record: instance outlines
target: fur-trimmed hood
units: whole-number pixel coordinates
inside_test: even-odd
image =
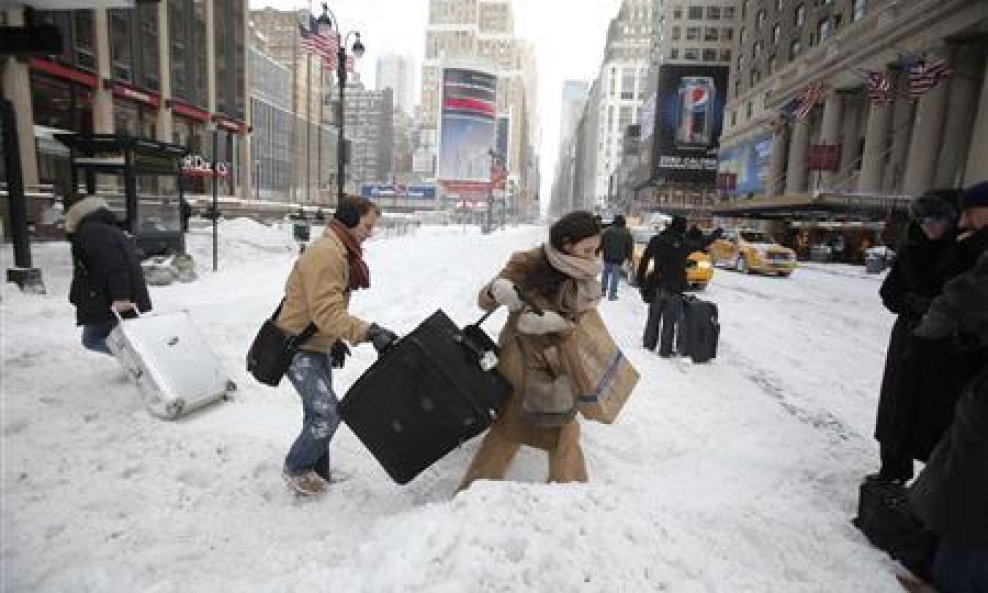
[[[100,210],[110,210],[109,206],[104,198],[97,196],[88,196],[71,206],[68,210],[65,216],[65,224],[66,232],[71,233],[75,232],[83,218],[91,214]]]

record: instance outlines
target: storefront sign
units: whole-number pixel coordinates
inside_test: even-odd
[[[239,135],[243,135],[245,132],[245,126],[243,123],[223,117],[214,115],[213,120],[218,127]]]
[[[70,68],[49,60],[36,57],[31,57],[29,62],[32,69],[49,74],[56,77],[78,83],[95,89],[97,85],[97,77],[89,73]]]
[[[147,92],[119,83],[113,83],[113,92],[116,96],[145,104],[157,109],[160,104],[160,97],[156,94]]]
[[[176,114],[184,116],[203,122],[207,122],[210,120],[210,116],[208,112],[179,102],[173,99],[172,99],[170,103],[172,111]]]
[[[184,158],[182,162],[182,169],[183,175],[190,177],[212,177],[214,173],[213,165],[200,155],[191,155]],[[229,174],[229,168],[227,163],[217,162],[215,165],[215,176],[226,178]]]

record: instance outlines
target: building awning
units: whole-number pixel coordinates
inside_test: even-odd
[[[864,217],[883,217],[895,211],[907,211],[911,196],[831,193],[819,192],[812,194],[787,195],[729,202],[716,205],[711,208],[711,215],[726,217],[743,217],[769,219],[784,218],[805,218],[815,216],[832,216],[836,214]]]

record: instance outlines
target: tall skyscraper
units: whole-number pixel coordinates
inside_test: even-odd
[[[376,64],[376,90],[381,91],[390,88],[393,92],[395,106],[411,116],[413,104],[413,71],[411,61],[406,57],[393,53],[389,53],[379,57]]]

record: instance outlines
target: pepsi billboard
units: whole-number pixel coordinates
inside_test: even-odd
[[[712,186],[716,178],[718,166],[717,156],[726,102],[729,66],[691,65],[662,65],[659,74],[654,116],[654,131],[652,141],[652,157],[653,179],[668,182],[708,183]]]

